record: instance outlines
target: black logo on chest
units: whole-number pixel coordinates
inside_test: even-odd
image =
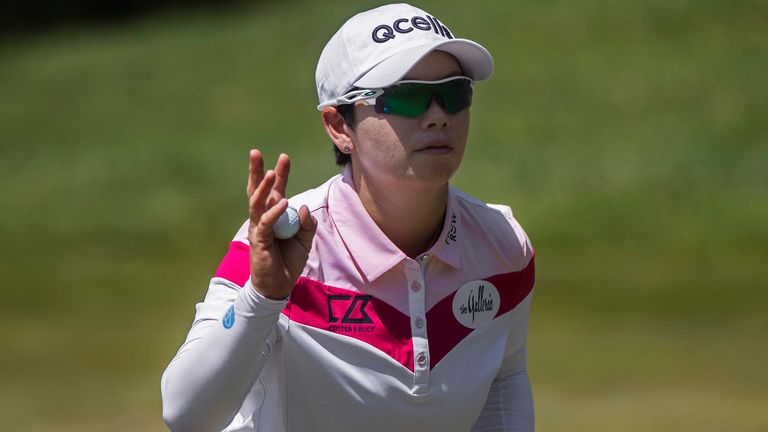
[[[328,323],[355,324],[371,324],[374,322],[367,313],[366,308],[371,300],[372,296],[368,295],[327,295],[328,319]]]

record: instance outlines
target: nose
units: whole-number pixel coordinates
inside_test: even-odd
[[[445,128],[449,126],[449,117],[443,108],[439,103],[437,97],[434,97],[431,101],[429,106],[422,116],[421,121],[421,126],[424,130]]]

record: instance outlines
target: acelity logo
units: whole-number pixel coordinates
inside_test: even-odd
[[[426,31],[431,31],[448,39],[454,38],[448,28],[441,23],[434,17],[427,15],[425,17],[419,16],[415,16],[410,18],[401,18],[397,19],[390,25],[386,24],[382,24],[375,27],[372,33],[372,38],[375,43],[384,43],[396,38],[396,34],[406,34],[415,30]]]

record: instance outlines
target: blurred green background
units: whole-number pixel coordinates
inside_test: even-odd
[[[768,6],[762,1],[657,0],[637,1],[427,1],[417,3],[446,23],[455,34],[481,41],[494,55],[498,66],[492,79],[477,86],[469,148],[455,185],[489,202],[509,203],[536,246],[538,278],[530,325],[529,362],[539,431],[768,431],[768,187]],[[337,171],[315,107],[314,68],[323,44],[347,17],[378,2],[296,1],[245,5],[227,10],[166,11],[112,24],[62,27],[0,42],[0,431],[163,431],[158,380],[182,341],[214,269],[246,214],[245,187],[248,148],[261,148],[270,162],[282,151],[293,156],[291,194],[318,184]]]

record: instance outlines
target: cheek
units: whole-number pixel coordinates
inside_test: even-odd
[[[386,121],[374,118],[366,118],[358,124],[357,133],[356,132],[358,151],[363,155],[373,156],[378,159],[393,159],[404,152],[401,142],[401,137],[398,136],[392,126]]]
[[[470,111],[471,110],[467,109],[462,112],[456,115],[455,121],[454,128],[463,140],[465,142],[468,136],[470,120]]]

